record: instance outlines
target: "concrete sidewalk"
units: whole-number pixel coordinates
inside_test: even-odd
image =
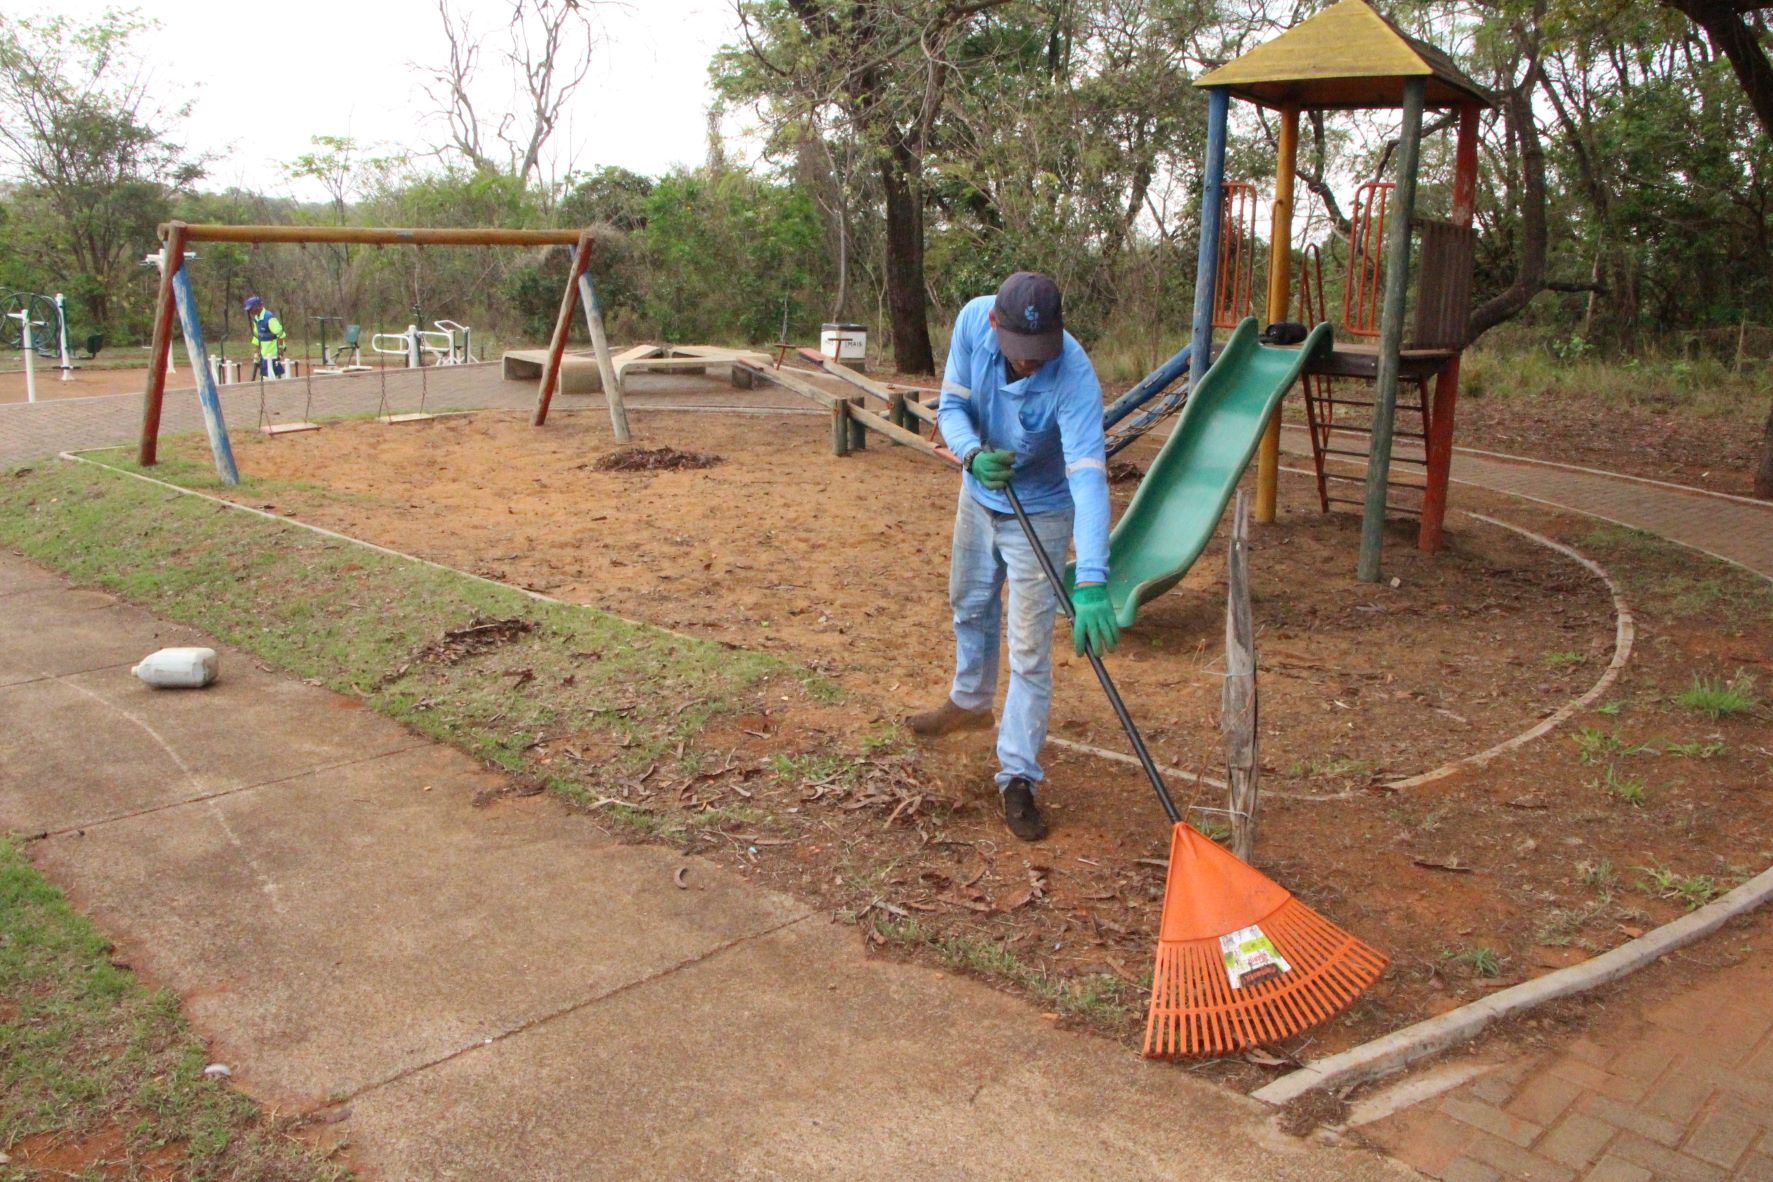
[[[1293,1140],[1271,1130],[1269,1110],[1099,1039],[1056,1030],[1028,1005],[963,978],[866,957],[853,931],[707,863],[658,847],[620,844],[548,797],[498,797],[503,779],[344,698],[260,669],[248,655],[222,649],[222,681],[205,691],[152,691],[131,676],[128,665],[156,647],[202,639],[0,553],[0,816],[0,828],[33,835],[31,857],[147,976],[178,991],[193,1022],[246,1091],[287,1111],[340,1105],[355,1161],[377,1179],[826,1178],[1040,1178],[1383,1179],[1411,1172],[1374,1154]]]

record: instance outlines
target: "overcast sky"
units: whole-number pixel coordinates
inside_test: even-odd
[[[137,0],[138,8],[162,27],[140,39],[157,91],[194,98],[193,114],[181,133],[189,148],[217,155],[204,188],[237,184],[264,192],[321,200],[323,191],[288,179],[284,165],[308,149],[312,134],[349,135],[364,145],[402,143],[422,148],[434,143],[439,129],[420,125],[430,105],[409,62],[442,64],[448,53],[434,0]],[[636,0],[597,8],[605,36],[589,76],[570,107],[571,126],[556,132],[555,146],[564,149],[570,136],[580,171],[609,163],[651,175],[705,158],[708,61],[736,24],[730,0]],[[501,30],[508,0],[454,0],[455,10],[472,14],[477,30]],[[483,57],[484,101],[503,99],[509,76],[490,45]],[[60,0],[55,9],[71,17],[88,20],[110,6],[100,0]]]

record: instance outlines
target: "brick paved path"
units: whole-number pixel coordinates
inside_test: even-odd
[[[1645,1011],[1609,1017],[1561,1051],[1524,1060],[1361,1131],[1402,1160],[1445,1182],[1492,1182],[1504,1178],[1546,1182],[1773,1181],[1773,961],[1763,952]]]
[[[1570,510],[1650,532],[1742,565],[1773,579],[1773,506],[1698,494],[1597,473],[1455,452],[1451,475],[1452,480]],[[1310,456],[1307,432],[1288,427],[1283,442],[1289,453]],[[1457,506],[1457,488],[1449,498]]]

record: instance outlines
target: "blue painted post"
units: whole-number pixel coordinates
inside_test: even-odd
[[[1212,362],[1212,326],[1215,298],[1223,198],[1223,184],[1230,94],[1225,87],[1210,87],[1208,91],[1208,136],[1202,188],[1201,233],[1192,329],[1190,391],[1198,385]]]
[[[232,487],[238,484],[239,476],[225,425],[213,374],[209,366],[196,304],[187,269],[182,259],[169,259],[167,265],[177,267],[172,278],[175,303],[190,362],[196,377],[199,398],[218,476],[224,485]]]

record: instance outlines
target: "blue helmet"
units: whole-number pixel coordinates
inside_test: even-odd
[[[254,295],[246,298],[244,302],[245,310],[250,311],[258,307],[263,307],[263,302],[260,297]]]

